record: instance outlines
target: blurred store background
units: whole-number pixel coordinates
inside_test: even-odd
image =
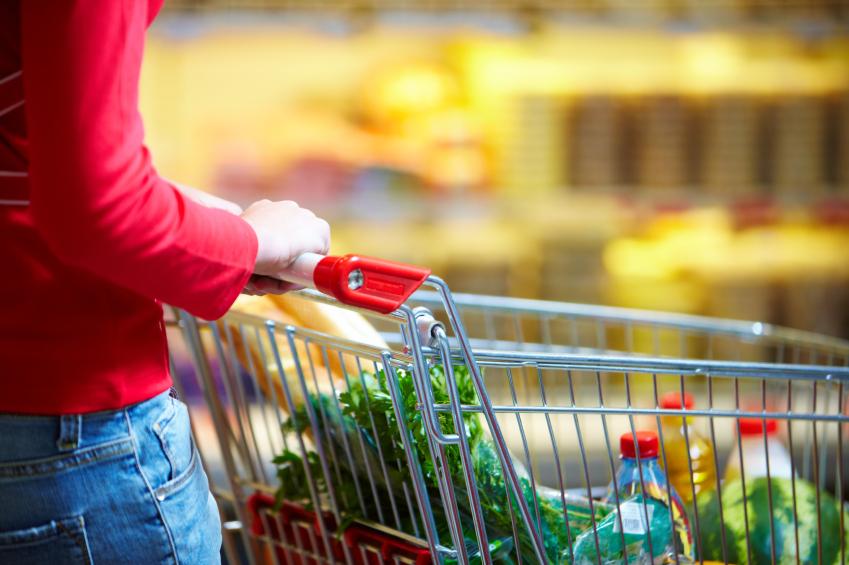
[[[849,0],[377,0],[277,1],[170,0],[149,34],[143,79],[142,104],[149,144],[162,174],[245,204],[259,198],[296,200],[332,221],[334,253],[357,252],[431,266],[456,291],[628,306],[767,321],[849,338]]]

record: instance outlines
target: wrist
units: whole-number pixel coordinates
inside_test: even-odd
[[[258,273],[258,266],[261,264],[264,251],[261,237],[256,226],[246,217],[242,216],[241,218],[248,227],[253,237],[255,254],[253,261],[253,273]]]
[[[275,276],[275,268],[279,262],[275,255],[268,237],[264,237],[262,228],[248,217],[241,217],[251,229],[256,242],[256,254],[254,260],[254,267],[253,272],[258,275],[271,276]]]

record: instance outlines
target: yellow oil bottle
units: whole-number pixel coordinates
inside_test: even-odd
[[[673,487],[686,505],[691,505],[695,494],[716,488],[716,475],[712,445],[692,427],[693,418],[682,416],[661,416],[662,440],[666,458],[661,458],[661,462]],[[694,405],[694,398],[688,393],[672,392],[663,395],[660,400],[660,408],[673,410],[692,409]]]

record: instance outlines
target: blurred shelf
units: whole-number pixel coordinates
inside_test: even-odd
[[[764,320],[837,335],[849,333],[849,0],[497,0],[369,1],[173,0],[147,42],[144,112],[151,144],[162,172],[245,204],[260,198],[293,199],[328,219],[334,226],[333,251],[369,254],[431,267],[459,291],[643,307]]]
[[[623,25],[670,25],[677,33],[695,27],[789,24],[804,33],[849,33],[849,3],[845,0],[325,0],[321,1],[307,0],[169,0],[165,7],[168,12],[262,11],[301,15],[341,16],[352,21],[352,31],[374,23],[477,27],[510,33],[531,31],[550,23],[568,24],[597,23]]]

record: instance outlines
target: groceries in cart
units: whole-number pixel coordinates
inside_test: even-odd
[[[355,385],[335,398],[321,394],[311,399],[313,412],[323,414],[309,430],[310,435],[325,438],[329,444],[323,449],[343,451],[345,445],[364,445],[364,451],[353,450],[350,461],[341,461],[338,480],[321,485],[322,494],[328,495],[332,492],[341,508],[351,517],[365,517],[369,512],[368,503],[404,496],[404,486],[412,481],[405,466],[382,472],[379,460],[405,461],[405,451],[391,399],[393,392],[389,387],[397,385],[396,395],[400,394],[404,426],[409,430],[427,488],[438,498],[439,492],[437,470],[431,458],[422,418],[416,407],[417,400],[410,372],[398,369],[396,373],[396,385],[390,384],[384,372],[359,374],[361,387]],[[522,554],[533,555],[533,547],[523,524],[513,524],[517,518],[509,500],[501,467],[491,440],[486,435],[477,414],[469,413],[464,418],[480,502],[490,539],[489,552],[492,559],[507,558],[512,552],[514,527]],[[545,488],[535,489],[524,470],[520,468],[519,472],[524,498],[538,510],[533,527],[542,531],[547,555],[554,561],[573,539],[592,525],[594,516],[599,517],[610,511],[610,506]],[[306,466],[296,451],[287,450],[275,460],[280,481],[279,498],[287,500],[309,500],[309,494],[304,468],[317,477],[321,475],[320,458],[307,456]],[[461,521],[470,524],[473,510],[469,505],[462,465],[457,449],[446,452],[450,478],[458,490],[457,503]],[[477,401],[464,366],[456,366],[453,370],[461,402],[473,406]],[[448,395],[444,367],[434,366],[430,371],[436,403],[448,403]],[[377,485],[386,491],[374,498],[357,499],[357,481],[368,476],[377,477]],[[283,425],[286,432],[294,432],[309,422],[307,406],[298,409]],[[439,504],[433,506],[436,527],[447,537],[449,522]],[[463,536],[468,539],[467,555],[469,559],[478,559],[475,532],[470,528]],[[445,434],[452,426],[447,413],[439,420]],[[416,516],[401,516],[403,529],[412,529],[411,522]],[[569,519],[569,527],[564,526],[564,516]]]
[[[684,558],[692,557],[691,535],[679,496],[673,493],[674,509],[668,510],[669,491],[657,462],[657,436],[650,432],[639,432],[638,437],[652,435],[638,471],[635,465],[633,444],[623,435],[623,459],[619,487],[622,512],[647,505],[651,514],[648,527],[632,528],[634,516],[624,514],[626,528],[621,528],[623,516],[616,512],[618,495],[612,491],[605,500],[595,500],[534,483],[527,470],[517,459],[513,459],[526,503],[534,509],[532,524],[522,524],[509,495],[495,448],[478,413],[466,412],[463,417],[481,508],[486,521],[489,559],[510,562],[515,554],[534,556],[533,542],[528,535],[529,527],[540,531],[549,562],[584,563],[590,556],[585,549],[594,543],[580,540],[599,540],[612,563],[627,553],[629,562],[645,562],[649,555],[672,559],[676,551]],[[406,486],[413,483],[407,465],[381,469],[379,461],[404,461],[407,450],[398,429],[408,429],[426,487],[437,501],[441,496],[437,469],[433,461],[412,375],[404,369],[394,369],[390,380],[384,370],[370,371],[360,367],[357,375],[337,366],[345,376],[333,379],[337,386],[316,387],[312,394],[291,394],[301,386],[296,381],[276,388],[281,399],[293,398],[289,416],[282,424],[283,433],[323,441],[323,450],[349,455],[334,460],[335,472],[317,486],[322,496],[331,496],[350,521],[380,513],[372,505],[404,495]],[[297,448],[286,449],[275,458],[279,483],[277,500],[302,501],[311,506],[310,477],[324,477],[321,459],[313,449],[304,458]],[[459,450],[446,449],[447,469],[457,490],[456,503],[461,522],[470,526],[462,533],[467,542],[463,552],[468,560],[481,560],[471,519],[472,512]],[[461,404],[471,406],[479,404],[466,367],[458,364],[451,372]],[[449,383],[444,366],[434,365],[429,369],[434,403],[449,403]],[[434,523],[443,538],[449,538],[450,523],[441,504],[433,504]],[[282,308],[284,319],[306,308],[299,299],[276,299],[276,306],[295,304],[296,308]],[[412,531],[417,516],[396,511],[402,530]],[[245,361],[257,364],[258,354],[248,361],[249,352],[234,331],[231,336]],[[450,413],[441,413],[439,419],[444,434],[453,432]],[[360,494],[376,486],[384,491],[370,497]],[[311,309],[312,323],[327,327],[328,323],[315,321],[318,312]],[[645,471],[646,488],[639,488],[640,472]],[[262,311],[256,301],[251,302],[252,311]],[[625,535],[628,541],[624,547],[619,541]],[[282,319],[266,309],[263,313]],[[404,417],[399,427],[398,414]]]
[[[249,527],[248,543],[261,542],[268,551],[255,553],[258,562],[301,563],[461,563],[646,564],[710,562],[737,563],[844,563],[849,549],[849,514],[843,506],[843,429],[849,418],[842,412],[849,372],[840,368],[664,358],[612,353],[605,348],[603,321],[621,320],[628,333],[644,325],[738,335],[755,342],[765,334],[761,326],[748,326],[587,307],[467,296],[455,301],[437,281],[438,294],[416,296],[425,313],[407,306],[390,314],[374,315],[374,327],[360,314],[314,294],[258,299],[241,304],[249,315],[231,313],[224,320],[207,324],[223,367],[220,385],[206,368],[210,402],[233,407],[217,411],[217,436],[230,455],[226,461],[240,518]],[[551,337],[558,328],[546,323],[559,316],[571,323],[583,316],[592,321],[599,351],[557,348]],[[485,331],[466,336],[459,322],[463,310],[482,313]],[[541,323],[540,335],[524,335],[522,315]],[[817,385],[821,395],[836,392],[838,412],[828,400],[816,408]],[[775,406],[780,394],[800,399],[783,411]],[[618,459],[608,435],[620,435]],[[609,391],[623,393],[628,403],[620,406]],[[442,324],[429,312],[442,304]],[[498,335],[501,327],[512,328],[514,337]],[[203,331],[194,340],[202,350]],[[798,402],[815,403],[807,412]],[[584,334],[574,327],[574,343]],[[837,461],[836,470],[821,462]]]

